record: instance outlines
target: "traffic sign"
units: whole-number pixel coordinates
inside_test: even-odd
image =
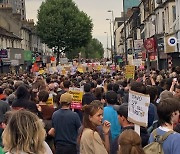
[[[170,37],[168,40],[168,45],[173,46],[175,46],[177,43],[177,38],[175,37]]]

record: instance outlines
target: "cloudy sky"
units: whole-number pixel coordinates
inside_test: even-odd
[[[89,16],[90,16],[92,20],[94,25],[93,32],[93,37],[98,39],[103,44],[104,48],[107,46],[106,39],[107,41],[107,35],[103,32],[107,32],[110,33],[110,28],[109,21],[106,21],[106,18],[112,18],[112,14],[107,12],[107,10],[113,10],[114,15],[115,17],[119,17],[122,11],[122,0],[74,0],[75,4],[76,3],[80,10],[84,11]],[[43,0],[26,0],[26,13],[27,19],[34,19],[35,23],[37,20],[37,11],[41,4]],[[110,46],[110,41],[109,44]]]

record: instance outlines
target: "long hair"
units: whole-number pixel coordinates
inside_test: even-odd
[[[92,123],[89,118],[89,117],[94,115],[99,111],[97,110],[102,109],[103,111],[103,106],[101,102],[99,100],[95,100],[93,101],[88,105],[84,105],[82,109],[83,113],[83,119],[82,126],[80,131],[80,135],[78,137],[77,142],[80,143],[80,141],[84,128],[88,128],[94,131],[97,131],[98,133],[97,126]]]
[[[119,152],[119,154],[145,154],[142,148],[141,143],[141,139],[139,135],[133,130],[131,129],[126,129],[128,130],[124,130],[120,136],[118,140],[119,142],[120,147]]]
[[[3,143],[4,147],[4,151],[12,152],[15,151],[19,154],[21,152],[32,154],[36,153],[37,154],[42,154],[45,152],[45,148],[43,145],[43,143],[45,139],[45,130],[41,121],[37,116],[29,111],[25,110],[18,110],[20,111],[15,111],[13,112],[11,117],[8,122],[7,126],[4,131],[2,135]]]

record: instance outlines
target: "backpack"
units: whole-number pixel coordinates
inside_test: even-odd
[[[167,132],[163,135],[162,136],[158,135],[157,134],[157,130],[155,129],[152,133],[152,134],[154,138],[154,142],[153,142],[149,144],[143,148],[145,153],[146,154],[164,154],[162,146],[163,143],[167,138],[170,134],[174,133],[174,131],[169,131]]]

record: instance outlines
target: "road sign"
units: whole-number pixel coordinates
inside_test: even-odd
[[[168,45],[173,46],[175,46],[177,43],[177,38],[175,37],[170,37],[168,40]]]

